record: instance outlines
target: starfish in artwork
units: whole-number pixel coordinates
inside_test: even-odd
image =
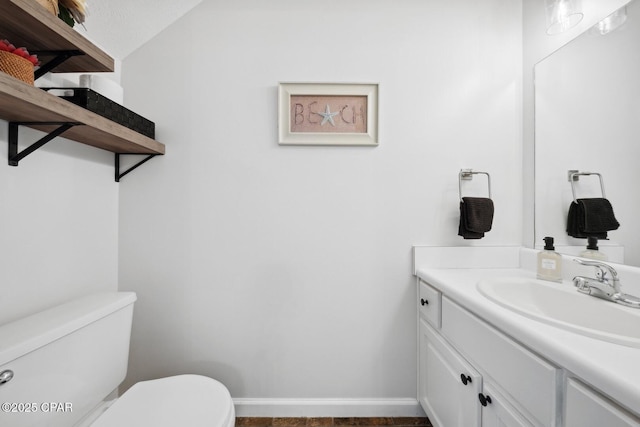
[[[330,122],[332,126],[335,126],[335,121],[334,123],[333,117],[337,115],[339,113],[337,112],[331,112],[330,109],[329,105],[327,104],[324,112],[322,112],[316,113],[323,117],[323,119],[320,125],[324,125],[325,123]]]

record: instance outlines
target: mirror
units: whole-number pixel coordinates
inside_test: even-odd
[[[535,65],[535,246],[540,247],[545,236],[554,236],[558,251],[576,255],[586,247],[586,240],[569,237],[566,231],[568,209],[573,200],[572,187],[568,177],[568,170],[595,172],[602,175],[606,197],[610,201],[620,226],[617,230],[608,232],[608,240],[599,242],[600,249],[609,255],[609,260],[640,267],[640,192],[636,186],[640,179],[634,172],[640,171],[640,0],[635,0],[611,16],[609,25],[603,21]],[[598,176],[579,176],[575,184],[576,198],[602,197]]]

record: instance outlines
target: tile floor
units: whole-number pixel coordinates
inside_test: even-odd
[[[236,420],[236,427],[352,427],[356,426],[361,427],[384,426],[407,427],[433,427],[428,418],[414,417],[392,417],[358,418],[351,417],[339,418],[306,418],[302,417],[296,418],[277,418],[255,417],[238,417]]]

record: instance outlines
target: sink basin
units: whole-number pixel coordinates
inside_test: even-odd
[[[522,278],[495,278],[478,282],[477,287],[481,294],[490,300],[506,308],[530,318],[591,337],[618,344],[640,348],[640,310],[628,307],[580,293],[571,285],[547,282],[541,280]]]

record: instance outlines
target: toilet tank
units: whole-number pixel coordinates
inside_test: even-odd
[[[71,427],[93,410],[124,380],[127,370],[133,307],[137,295],[131,292],[112,292],[85,296],[10,323],[0,326],[0,380],[13,374],[12,378],[0,386],[0,426],[21,427],[25,426]]]

